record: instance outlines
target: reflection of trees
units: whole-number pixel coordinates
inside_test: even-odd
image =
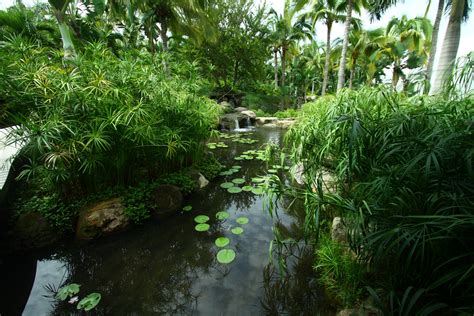
[[[82,296],[92,292],[98,292],[102,294],[102,300],[96,313],[117,315],[138,313],[169,314],[184,313],[194,308],[198,296],[192,290],[194,281],[199,278],[199,273],[205,273],[214,262],[215,255],[212,247],[214,239],[218,234],[211,232],[207,235],[195,233],[193,223],[178,223],[179,219],[171,223],[166,223],[167,226],[173,225],[173,229],[159,225],[144,228],[147,232],[131,232],[131,236],[120,236],[114,240],[96,241],[94,246],[84,247],[80,250],[71,254],[68,259],[70,274],[68,282],[80,283]],[[53,314],[60,315],[72,312],[72,308],[66,302],[58,306]],[[162,228],[164,233],[159,234]]]
[[[275,266],[271,264],[267,265],[263,272],[264,288],[264,295],[260,298],[262,309],[269,315],[278,315],[282,314],[295,315],[334,315],[335,311],[326,300],[323,289],[319,286],[313,266],[313,252],[310,247],[306,247],[298,254],[297,259],[294,256],[286,274],[282,275]]]

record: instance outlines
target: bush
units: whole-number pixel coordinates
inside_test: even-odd
[[[140,56],[125,55],[119,58],[101,44],[90,44],[76,63],[63,65],[60,52],[32,46],[18,53],[21,58],[11,66],[11,72],[7,80],[15,87],[16,98],[29,111],[15,121],[22,126],[16,130],[16,139],[29,140],[21,153],[31,160],[20,176],[30,178],[44,171],[51,182],[66,194],[75,194],[79,192],[94,192],[105,186],[134,184],[146,174],[152,175],[179,169],[199,159],[203,152],[203,141],[209,137],[211,128],[217,123],[218,107],[213,101],[199,95],[199,91],[204,85],[203,81],[197,76],[193,65],[185,63],[171,64],[171,75],[163,72],[162,59],[140,51]],[[14,49],[8,45],[3,49]]]
[[[338,177],[338,193],[315,196],[322,211],[327,204],[335,207],[341,215],[353,219],[351,238],[351,247],[378,277],[382,287],[397,293],[404,293],[411,285],[424,290],[420,303],[445,303],[449,307],[447,312],[472,312],[474,273],[472,266],[474,258],[474,173],[473,163],[474,151],[473,98],[469,95],[461,98],[425,97],[409,98],[382,88],[366,89],[359,91],[345,91],[336,97],[327,97],[304,106],[299,122],[289,131],[287,140],[291,143],[294,156],[304,163],[307,179],[314,179],[314,186],[321,182],[324,168],[331,168]]]

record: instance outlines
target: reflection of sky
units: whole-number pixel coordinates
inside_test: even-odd
[[[56,289],[60,286],[62,282],[68,278],[68,271],[63,262],[55,260],[42,260],[37,262],[36,275],[34,283],[29,298],[22,315],[25,316],[49,315],[53,310],[54,300],[47,297],[52,294],[43,287],[47,285],[53,285]],[[45,304],[45,301],[49,301],[51,304]]]

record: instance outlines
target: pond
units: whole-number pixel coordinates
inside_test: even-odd
[[[3,259],[0,266],[3,275],[0,295],[2,299],[1,315],[44,315],[78,314],[70,304],[53,300],[50,290],[68,283],[80,283],[82,295],[93,292],[100,292],[103,298],[93,314],[120,315],[185,314],[200,315],[250,315],[273,314],[308,315],[334,315],[334,311],[326,301],[318,285],[312,266],[314,262],[313,251],[300,242],[286,248],[287,273],[281,273],[277,251],[269,251],[276,227],[285,236],[297,239],[301,234],[304,211],[301,204],[284,201],[277,204],[278,217],[272,218],[265,208],[266,196],[247,192],[232,194],[219,185],[224,182],[229,182],[235,178],[245,178],[245,183],[239,186],[248,185],[253,177],[263,176],[268,168],[265,162],[253,159],[233,160],[245,151],[262,149],[265,143],[282,144],[283,131],[279,129],[263,128],[241,137],[256,140],[254,144],[235,142],[230,139],[219,139],[229,147],[213,149],[227,167],[241,165],[240,170],[232,175],[218,177],[205,188],[187,197],[185,204],[192,206],[192,210],[159,222],[151,222],[118,235],[83,244],[75,243],[39,254]],[[214,244],[217,237],[226,237],[231,241],[225,248],[235,250],[236,258],[229,264],[219,263],[215,256],[220,249]],[[196,231],[194,218],[198,215],[207,215],[210,219],[210,230],[203,232]],[[230,216],[224,220],[217,220],[215,214],[220,211],[226,211]],[[238,235],[231,232],[234,227],[243,227],[243,233]],[[248,224],[239,224],[235,221],[240,217],[248,218]],[[283,178],[287,177],[285,169],[276,171]]]

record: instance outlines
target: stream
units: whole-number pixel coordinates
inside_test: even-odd
[[[2,275],[0,315],[84,315],[66,302],[60,302],[52,297],[51,291],[69,283],[77,283],[81,285],[80,295],[95,292],[101,293],[102,299],[92,315],[275,315],[334,315],[335,311],[326,300],[316,280],[313,251],[301,241],[284,248],[288,270],[283,274],[279,267],[278,251],[269,252],[270,244],[274,237],[275,226],[284,237],[301,238],[304,219],[303,205],[284,199],[276,205],[277,216],[271,217],[265,207],[265,196],[247,192],[232,194],[220,187],[221,183],[230,181],[235,178],[245,178],[247,186],[253,177],[265,175],[267,168],[265,161],[254,160],[235,161],[234,158],[249,150],[263,149],[264,144],[272,142],[281,146],[284,131],[276,128],[259,128],[244,137],[259,141],[253,144],[234,142],[230,139],[219,139],[229,147],[214,149],[215,153],[226,167],[240,164],[241,168],[235,175],[217,177],[205,188],[186,197],[184,205],[191,205],[193,209],[162,221],[152,221],[123,233],[86,243],[74,243],[27,256],[3,258],[0,262]],[[219,263],[215,258],[219,249],[213,241],[222,236],[229,238],[231,243],[225,247],[236,251],[235,260],[228,264]],[[196,232],[194,218],[197,214],[210,216],[210,230],[203,232]],[[223,221],[216,220],[215,214],[219,211],[226,211],[231,215]],[[248,224],[238,225],[236,219],[243,216],[249,219]],[[278,170],[277,174],[288,182],[288,171]],[[239,235],[233,234],[230,230],[238,226],[245,230]]]

